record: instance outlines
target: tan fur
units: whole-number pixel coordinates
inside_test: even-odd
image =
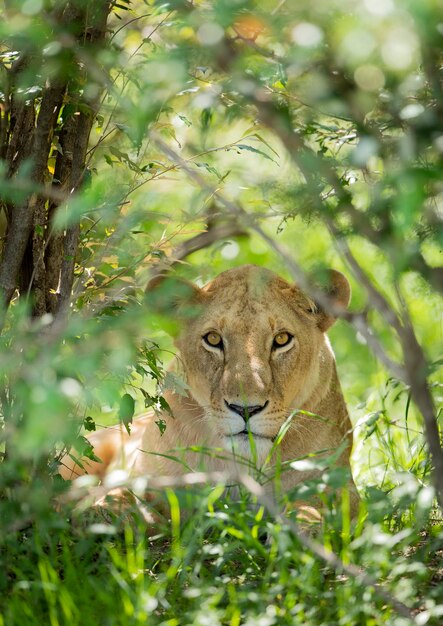
[[[153,413],[135,420],[130,438],[121,427],[99,431],[90,436],[96,455],[103,460],[102,464],[81,461],[88,472],[102,476],[111,468],[125,466],[135,475],[181,474],[190,470],[220,470],[238,467],[238,457],[253,459],[258,468],[263,465],[283,424],[292,413],[290,426],[267,466],[270,473],[274,464],[299,459],[311,454],[327,455],[343,445],[339,463],[348,467],[352,438],[351,425],[337,376],[334,356],[325,331],[334,321],[297,288],[266,269],[250,266],[243,266],[224,272],[203,288],[189,287],[187,302],[178,307],[176,315],[182,319],[182,331],[176,343],[179,351],[175,368],[184,376],[189,389],[187,396],[170,393],[165,394],[174,416],[165,413],[161,416],[166,424],[166,431],[161,435]],[[331,271],[328,291],[337,306],[347,307],[349,299],[349,283],[340,273]],[[264,406],[264,408],[249,418],[248,426],[254,438],[255,450],[251,452],[250,437],[239,433],[246,428],[243,418],[226,405]],[[285,490],[315,475],[315,471],[291,471],[282,472],[281,481]],[[273,349],[274,336],[284,331],[294,336],[293,342],[284,348]],[[85,472],[65,458],[60,473],[67,479]],[[203,336],[212,331],[218,333],[223,339],[223,350],[206,345]],[[218,449],[218,453],[189,452],[191,446]],[[351,505],[354,510],[358,497],[351,478]],[[174,456],[178,461],[160,455]]]

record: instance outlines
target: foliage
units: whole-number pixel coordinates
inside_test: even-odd
[[[441,395],[441,226],[443,130],[441,67],[442,32],[438,3],[380,1],[300,2],[239,0],[95,3],[109,14],[107,40],[91,41],[88,23],[76,18],[57,20],[73,5],[83,17],[94,3],[53,0],[9,0],[0,24],[1,143],[0,194],[6,222],[0,278],[4,304],[0,359],[3,459],[0,477],[0,561],[7,576],[1,579],[0,624],[169,624],[436,624],[442,614],[441,568],[441,513],[435,501]],[[225,268],[242,263],[264,264],[290,278],[308,282],[329,265],[346,272],[353,286],[352,314],[330,331],[342,383],[355,426],[354,472],[365,503],[355,528],[350,529],[345,506],[335,502],[317,538],[320,545],[338,555],[344,565],[359,565],[413,612],[407,617],[356,575],[339,573],[305,545],[289,523],[243,490],[226,496],[221,486],[165,493],[172,519],[151,539],[138,507],[128,520],[88,517],[60,504],[67,487],[54,473],[65,447],[93,455],[84,433],[120,419],[129,427],[134,413],[148,407],[165,408],[161,388],[180,382],[165,378],[164,362],[170,361],[177,324],[166,312],[153,312],[143,292],[151,274],[178,265],[183,276],[203,282]],[[26,134],[16,133],[18,161],[10,146],[20,110],[38,130],[49,87],[59,87],[47,144],[41,142],[40,161],[26,146]],[[69,153],[69,122],[81,118],[89,147],[77,153],[76,172],[59,178]],[[21,255],[11,289],[14,215],[29,217],[26,256]],[[423,425],[434,424],[437,435],[426,441]],[[60,237],[73,250],[50,247]],[[52,275],[49,250],[60,265]],[[322,482],[307,487],[322,494]]]
[[[401,617],[378,596],[374,588],[364,586],[351,577],[340,576],[308,552],[288,530],[286,525],[264,515],[261,507],[253,507],[244,493],[238,501],[222,495],[222,489],[206,489],[188,494],[178,494],[182,505],[193,514],[172,529],[148,539],[143,521],[123,528],[97,522],[58,530],[58,542],[47,532],[27,533],[26,539],[5,546],[19,556],[16,562],[9,562],[6,573],[12,578],[4,615],[4,624],[40,624],[43,617],[53,624],[86,624],[92,621],[110,625],[151,624],[330,624],[409,624],[413,621]],[[329,520],[324,542],[338,550],[345,562],[358,562],[380,579],[389,579],[389,586],[400,600],[419,607],[422,590],[429,589],[427,601],[429,623],[438,623],[438,613],[432,610],[433,603],[441,601],[432,564],[432,550],[438,545],[436,536],[427,537],[425,542],[410,523],[401,530],[391,528],[381,519],[385,513],[379,510],[377,520],[361,525],[353,538],[341,534],[342,524],[339,516]],[[415,546],[411,554],[405,555],[411,544]]]

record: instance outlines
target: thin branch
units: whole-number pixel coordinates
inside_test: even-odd
[[[173,250],[170,256],[167,260],[163,260],[159,263],[153,266],[150,278],[163,274],[169,271],[191,254],[202,249],[206,248],[219,241],[231,237],[246,236],[247,232],[235,221],[229,223],[209,225],[208,229],[181,243]]]
[[[396,378],[405,380],[406,376],[406,371],[403,365],[394,360],[389,357],[381,343],[371,330],[365,313],[355,313],[347,311],[335,306],[331,298],[321,290],[315,287],[307,274],[294,259],[288,250],[263,231],[258,225],[251,226],[280,257],[285,263],[285,265],[295,281],[316,301],[330,314],[336,317],[342,318],[351,323],[354,327],[364,338],[376,356]]]
[[[336,244],[343,257],[345,258],[357,279],[364,287],[370,299],[371,304],[383,317],[388,325],[393,327],[400,337],[403,328],[399,318],[396,314],[392,306],[377,288],[373,284],[368,277],[351,252],[348,244],[344,237],[340,235],[332,220],[326,216],[324,221]]]
[[[137,16],[129,20],[123,24],[117,29],[114,31],[110,39],[111,43],[118,33],[131,24],[145,18],[145,17],[149,17],[152,15],[150,14],[144,14]],[[152,36],[152,32],[148,37]]]
[[[113,93],[116,98],[116,102],[110,115],[102,131],[102,134],[96,143],[88,152],[89,158],[87,162],[88,166],[97,148],[108,134],[112,132],[116,129],[107,132],[114,114],[126,88],[130,82],[129,78],[124,81],[119,93],[117,94],[114,88],[119,78],[124,72],[123,68],[112,78],[102,94],[100,104],[98,108],[100,109],[104,103],[108,94]],[[170,11],[160,20],[158,24],[154,26],[152,30],[143,40],[131,54],[128,59],[128,63],[156,32],[166,21],[171,15],[173,11]],[[113,34],[111,41],[120,30],[139,18],[135,18],[124,25]],[[146,17],[150,14],[148,14],[139,17]]]

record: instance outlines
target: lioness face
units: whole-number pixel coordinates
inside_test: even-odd
[[[198,314],[185,324],[178,343],[192,396],[204,410],[204,418],[219,445],[244,457],[254,455],[259,462],[265,459],[282,426],[295,408],[301,408],[318,382],[323,358],[331,358],[330,348],[311,301],[298,289],[271,272],[254,266],[244,266],[223,273],[202,289],[196,289],[195,298]],[[251,449],[251,434],[254,442]]]

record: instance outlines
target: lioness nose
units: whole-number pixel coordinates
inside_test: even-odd
[[[225,401],[227,407],[239,415],[243,418],[246,423],[249,419],[249,418],[263,410],[267,406],[268,402],[263,405],[257,405],[249,406],[233,404],[229,403]]]

